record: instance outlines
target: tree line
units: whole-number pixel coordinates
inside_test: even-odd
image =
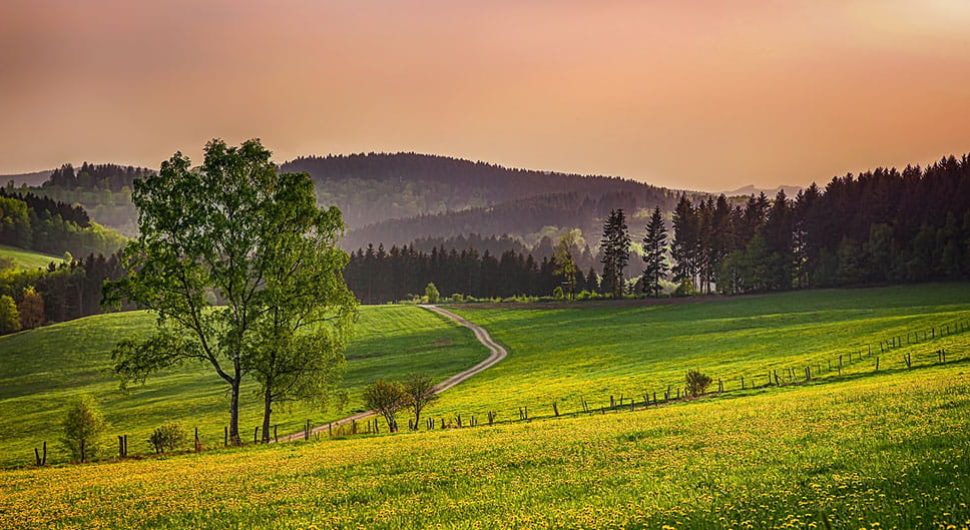
[[[682,196],[673,214],[673,237],[670,248],[672,280],[708,293],[715,290],[728,294],[808,288],[959,279],[970,276],[970,158],[966,155],[960,158],[950,156],[925,168],[910,165],[902,171],[882,168],[860,174],[834,178],[823,190],[814,184],[791,199],[781,190],[772,201],[763,195],[749,198],[743,205],[731,206],[724,196],[693,203]]]
[[[34,328],[49,323],[61,322],[102,313],[102,287],[105,282],[122,278],[125,274],[118,253],[108,256],[91,254],[81,260],[67,256],[66,261],[52,261],[47,268],[9,270],[0,275],[0,334]]]
[[[82,207],[71,205],[29,192],[21,193],[6,189],[0,189],[0,244],[9,245],[46,253],[60,254],[66,252],[82,256],[91,253],[111,254],[124,245],[124,236],[90,221],[87,213]]]
[[[65,164],[54,170],[42,187],[59,187],[72,190],[76,189],[121,191],[126,188],[133,189],[134,181],[155,173],[151,169],[113,164],[92,164],[85,162],[76,171],[72,164]]]
[[[495,256],[487,250],[481,254],[474,248],[463,249],[435,247],[429,252],[417,251],[413,245],[394,246],[388,251],[380,244],[376,249],[370,244],[366,249],[360,249],[351,255],[344,274],[348,286],[362,303],[371,304],[403,300],[424,292],[428,283],[434,283],[441,292],[450,295],[458,294],[480,298],[504,298],[518,295],[535,296],[549,296],[563,281],[557,273],[558,266],[554,256],[537,260],[531,254],[509,250]],[[591,269],[585,274],[581,271],[575,271],[574,288],[578,290],[599,291],[599,278],[597,272]]]

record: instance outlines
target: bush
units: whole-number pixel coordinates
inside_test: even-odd
[[[181,425],[173,422],[165,424],[155,429],[148,439],[148,443],[157,454],[174,451],[183,448],[188,438],[187,432]]]
[[[685,279],[679,284],[673,294],[678,297],[682,297],[691,296],[696,294],[696,290],[694,286],[693,281],[689,279]]]
[[[431,304],[435,304],[439,303],[440,299],[440,293],[432,281],[426,287],[425,296],[427,303]]]
[[[13,298],[7,294],[0,296],[0,334],[16,332],[21,330],[21,319],[18,308]]]
[[[108,428],[108,424],[94,398],[88,395],[82,395],[72,404],[63,423],[64,435],[62,442],[74,461],[85,462],[100,455],[102,438]]]
[[[557,300],[561,300],[565,298],[564,289],[560,286],[556,286],[553,292],[553,297]]]
[[[704,374],[697,370],[691,370],[687,372],[686,379],[687,391],[690,396],[695,398],[705,393],[706,389],[712,382],[712,378]]]

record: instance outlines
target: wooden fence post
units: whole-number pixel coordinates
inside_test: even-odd
[[[200,452],[201,450],[201,444],[199,435],[198,431],[198,427],[194,427],[194,444],[195,452]]]
[[[254,430],[254,445],[258,443],[258,438],[259,428],[257,425]]]
[[[224,446],[228,447],[228,441],[229,437],[228,432],[228,426],[224,426]]]
[[[875,365],[875,371],[878,371],[879,369],[879,358],[877,355]]]

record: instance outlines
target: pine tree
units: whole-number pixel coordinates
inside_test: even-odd
[[[668,270],[668,266],[666,258],[667,232],[659,207],[656,207],[647,226],[647,232],[643,242],[643,259],[645,263],[645,267],[642,278],[642,287],[644,292],[657,297],[661,291],[660,281],[666,277]]]
[[[675,263],[672,270],[674,281],[678,283],[693,282],[697,271],[697,253],[698,229],[695,209],[686,195],[682,195],[676,207],[673,218],[674,237],[672,245],[672,257]]]
[[[622,209],[612,210],[604,226],[603,240],[601,239],[603,271],[602,288],[604,292],[611,293],[614,298],[622,298],[624,285],[624,277],[623,273],[629,259],[629,251],[631,240],[628,232],[624,214]]]

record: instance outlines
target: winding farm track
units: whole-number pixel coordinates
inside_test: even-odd
[[[450,377],[439,383],[434,388],[434,392],[437,394],[445,391],[500,362],[508,355],[508,351],[501,345],[496,342],[484,328],[467,320],[452,312],[434,305],[421,304],[420,307],[443,316],[471,330],[478,341],[488,349],[490,354],[487,358],[474,366]],[[311,434],[321,432],[338,426],[367,418],[376,414],[373,410],[361,412],[312,428]],[[280,439],[281,442],[305,438],[305,432],[297,432]]]

